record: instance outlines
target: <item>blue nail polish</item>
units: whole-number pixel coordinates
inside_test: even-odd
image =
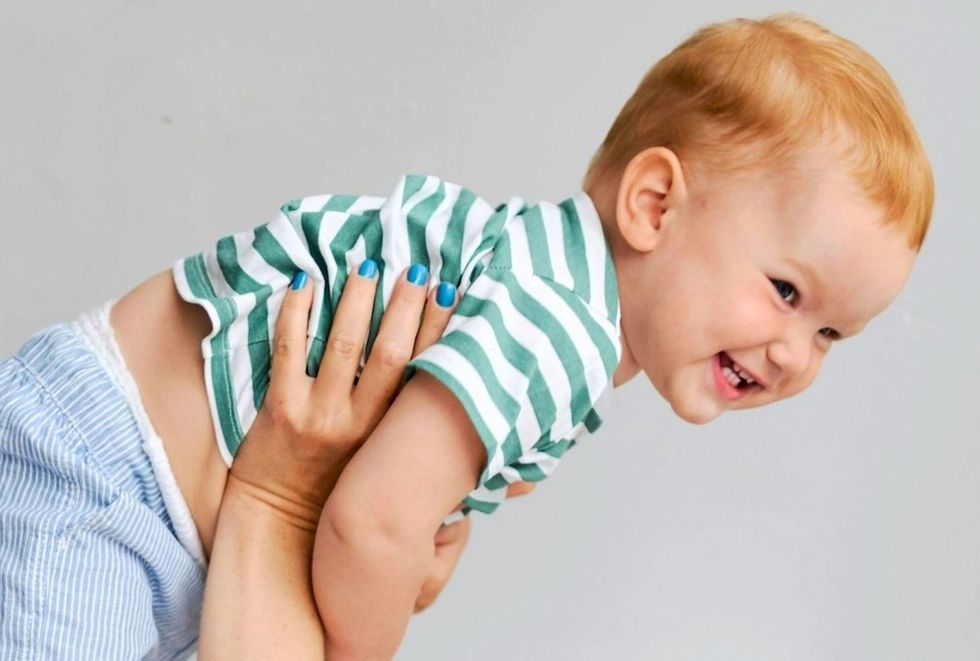
[[[302,289],[305,285],[308,279],[307,273],[303,271],[299,271],[294,277],[290,285],[291,289],[296,290]]]
[[[360,265],[358,271],[358,275],[368,278],[373,278],[376,274],[378,270],[377,263],[371,259],[365,259]]]
[[[421,285],[425,284],[428,278],[428,270],[426,266],[422,264],[416,263],[411,265],[407,274],[407,280],[411,283],[417,285]]]
[[[436,303],[442,307],[448,308],[455,302],[456,288],[452,283],[444,282],[439,284],[436,294]]]

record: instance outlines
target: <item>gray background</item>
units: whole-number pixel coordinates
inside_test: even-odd
[[[906,291],[862,336],[835,347],[817,384],[795,399],[698,427],[678,421],[641,376],[605,401],[606,425],[571,454],[537,493],[475,523],[472,545],[440,602],[413,623],[398,659],[814,659],[964,659],[980,658],[980,352],[977,339],[980,230],[977,225],[978,77],[977,13],[973,4],[810,2],[789,7],[771,2],[563,2],[265,3],[92,1],[83,3],[32,2],[6,6],[0,30],[0,275],[8,296],[0,313],[0,354],[11,354],[33,331],[115,296],[219,237],[269,220],[285,199],[318,192],[388,193],[403,172],[433,173],[466,185],[494,202],[516,193],[530,200],[555,199],[576,190],[587,160],[646,68],[703,23],[796,8],[870,50],[895,77],[930,153],[938,188],[933,228]]]

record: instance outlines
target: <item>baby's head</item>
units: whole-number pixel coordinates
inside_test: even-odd
[[[800,393],[814,380],[832,343],[856,334],[895,299],[905,282],[928,227],[933,201],[932,175],[924,151],[893,82],[883,68],[865,51],[799,15],[783,15],[760,21],[738,20],[703,28],[653,67],[623,109],[589,167],[584,185],[601,215],[615,263],[621,301],[624,356],[613,381],[618,385],[642,369],[679,416],[694,423],[705,423],[725,411],[764,405]]]

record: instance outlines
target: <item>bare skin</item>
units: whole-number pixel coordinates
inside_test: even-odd
[[[229,471],[218,450],[206,395],[201,342],[210,330],[210,321],[202,308],[185,302],[178,295],[169,270],[150,278],[125,295],[113,306],[110,321],[126,363],[138,387],[143,404],[156,431],[161,438],[178,485],[188,505],[201,539],[205,554],[210,559]],[[432,604],[448,580],[468,539],[470,527],[469,518],[441,529],[435,537],[435,561],[416,601],[416,613]],[[444,316],[432,315],[417,333],[415,353],[439,337],[449,316],[448,310]],[[263,512],[253,502],[240,505],[246,526],[252,526],[248,533],[254,533]],[[517,483],[508,488],[508,496],[519,496],[531,491],[533,484]],[[295,557],[304,556],[301,543],[294,549],[274,551]],[[409,339],[415,336],[417,328],[408,323],[402,331]],[[359,311],[350,313],[368,319],[369,312]],[[302,482],[301,475],[291,477],[297,486]],[[278,525],[275,515],[268,522]],[[311,593],[307,601],[312,604]]]
[[[187,502],[201,538],[206,555],[210,556],[217,518],[228,470],[218,450],[207,401],[201,343],[210,330],[210,322],[203,308],[183,301],[179,296],[170,272],[165,271],[147,280],[125,295],[112,308],[110,320],[123,356],[133,376],[149,418],[161,438],[178,485]]]

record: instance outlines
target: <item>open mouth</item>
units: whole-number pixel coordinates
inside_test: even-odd
[[[722,351],[719,355],[722,374],[730,384],[739,389],[747,389],[754,385],[758,385],[752,376],[728,356],[726,352]]]
[[[739,399],[752,390],[761,387],[750,374],[723,351],[717,354],[714,363],[714,378],[716,386],[724,398],[730,400]]]

